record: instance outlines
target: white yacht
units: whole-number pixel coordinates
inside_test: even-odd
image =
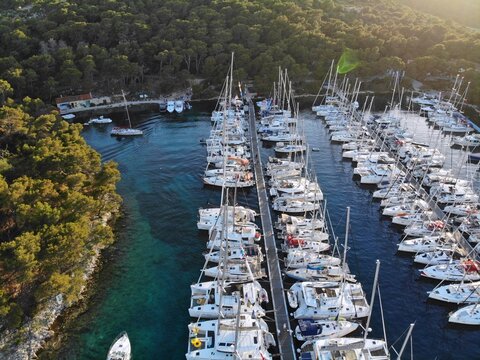
[[[457,261],[454,260],[447,264],[443,264],[426,267],[425,269],[420,270],[420,274],[425,277],[438,280],[442,280],[455,282],[466,281],[476,281],[480,280],[480,263],[476,261],[471,260]]]
[[[301,282],[295,284],[288,290],[287,295],[289,305],[295,310],[294,315],[295,319],[325,319],[339,316],[348,319],[354,319],[368,316],[369,312],[369,306],[365,298],[362,287],[360,283],[343,283],[335,281]]]
[[[438,287],[428,293],[429,298],[449,303],[461,304],[466,303],[476,303],[480,302],[480,280],[475,282],[464,282],[457,284],[451,284]]]
[[[103,115],[100,116],[96,118],[93,118],[88,121],[88,124],[105,124],[112,123],[112,119],[108,117],[104,117]]]
[[[390,360],[390,354],[386,342],[382,340],[378,340],[358,338],[340,338],[317,340],[307,342],[301,346],[300,360],[335,360],[339,359],[358,360]]]
[[[173,113],[175,110],[175,102],[170,100],[168,101],[167,102],[167,110],[169,113]]]
[[[355,275],[345,273],[342,267],[338,266],[307,265],[306,267],[289,270],[285,271],[286,275],[296,281],[342,281],[344,280],[352,283],[356,282]]]
[[[307,341],[342,337],[347,335],[357,329],[359,325],[358,323],[344,320],[299,320],[298,325],[295,329],[295,336],[298,341]]]
[[[447,250],[439,248],[441,249],[430,252],[424,252],[416,254],[414,258],[414,262],[419,264],[430,265],[434,265],[445,264],[451,261],[453,255],[453,251],[449,249]]]
[[[257,281],[253,281],[244,283],[238,283],[227,281],[210,281],[206,282],[202,282],[191,285],[191,301],[189,311],[189,315],[194,318],[213,319],[217,318],[221,313],[224,318],[234,318],[238,313],[245,314],[250,314],[254,313],[258,317],[264,317],[265,311],[261,305],[269,302],[268,294]]]
[[[106,360],[131,360],[131,344],[128,336],[126,332],[124,331],[117,336],[109,349],[108,354]]]
[[[301,152],[305,152],[306,150],[306,146],[302,144],[289,144],[277,143],[277,146],[274,147],[275,152],[282,154],[291,154]]]
[[[210,230],[214,226],[219,225],[220,227],[223,222],[223,208],[219,207],[213,208],[199,209],[199,219],[197,223],[197,228],[200,230]],[[227,213],[227,223],[230,224],[235,223],[236,225],[240,225],[255,221],[255,216],[257,216],[256,211],[240,206],[228,206]]]
[[[258,261],[262,262],[264,258],[261,248],[257,243],[252,245],[245,246],[238,248],[233,248],[228,250],[226,254],[223,254],[222,251],[218,251],[208,252],[204,253],[205,259],[210,262],[219,263],[222,257],[222,256],[226,256],[227,260],[239,260],[246,259],[250,262]]]
[[[404,252],[415,253],[429,252],[437,250],[439,248],[447,249],[451,249],[453,242],[453,238],[449,232],[445,235],[441,236],[425,236],[418,238],[409,239],[405,239],[398,244],[398,251]]]
[[[288,199],[280,199],[279,201],[276,199],[273,204],[273,210],[284,213],[302,214],[306,212],[313,211],[318,211],[320,208],[320,204],[317,200],[317,202],[304,201],[300,199],[299,200],[293,199],[294,200]]]
[[[472,135],[468,135],[461,137],[453,137],[452,142],[452,146],[456,145],[459,146],[469,148],[475,148],[480,146],[480,134],[470,134]]]
[[[266,360],[271,360],[273,356],[268,352],[268,348],[275,345],[275,341],[273,336],[268,330],[268,326],[264,320],[254,318],[246,314],[241,314],[238,319],[232,319],[212,320],[193,323],[189,325],[189,340],[188,349],[186,356],[186,360],[228,360],[237,357],[241,359]]]
[[[288,250],[287,255],[284,261],[286,269],[294,269],[303,268],[309,266],[335,266],[340,265],[341,261],[339,258],[324,254],[320,254],[316,252],[305,250],[301,248],[292,248]]]
[[[182,100],[177,100],[176,102],[175,100],[174,108],[177,113],[182,113],[184,109],[184,101]],[[167,106],[168,108],[168,105]]]
[[[466,306],[454,312],[449,314],[449,322],[454,323],[466,325],[480,325],[480,303],[470,305]]]
[[[260,262],[256,261],[250,263],[246,261],[246,258],[241,260],[233,260],[229,261],[226,267],[222,265],[212,267],[204,269],[204,275],[213,278],[224,278],[229,281],[236,281],[240,282],[255,279],[260,279],[266,277],[266,273],[262,268]]]

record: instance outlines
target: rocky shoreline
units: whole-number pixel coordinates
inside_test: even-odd
[[[47,340],[54,335],[54,331],[51,329],[54,323],[64,312],[68,308],[75,305],[76,303],[67,305],[60,293],[54,298],[48,300],[40,306],[34,317],[26,321],[19,329],[13,330],[5,330],[0,333],[0,360],[28,360],[36,357],[36,353],[43,348]],[[92,255],[85,263],[83,267],[84,275],[86,280],[90,279],[97,267],[104,247],[96,247],[93,251]],[[106,213],[102,218],[101,222],[105,226],[113,218],[113,213]],[[84,286],[80,291],[80,299],[83,297],[86,287]]]

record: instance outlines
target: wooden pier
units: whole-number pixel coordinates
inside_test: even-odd
[[[295,351],[287,306],[285,296],[282,274],[280,268],[275,239],[267,192],[265,184],[265,178],[263,172],[255,123],[255,112],[253,102],[249,99],[249,124],[251,140],[251,152],[255,175],[258,199],[264,238],[266,256],[274,313],[277,335],[278,348],[280,353],[280,358],[284,360],[292,360],[296,359]]]

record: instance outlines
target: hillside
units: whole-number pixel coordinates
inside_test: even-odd
[[[0,109],[0,233],[0,331],[10,328],[18,328],[27,317],[31,317],[46,303],[59,294],[63,294],[63,304],[70,304],[76,301],[85,283],[85,266],[98,251],[113,241],[112,229],[106,222],[118,209],[120,199],[115,190],[119,175],[116,164],[110,162],[102,164],[98,153],[88,146],[80,134],[81,125],[70,124],[53,114],[31,116],[35,101],[25,101],[20,105],[8,100]]]
[[[208,79],[203,86],[222,83],[230,52],[235,51],[237,78],[251,78],[260,92],[267,92],[279,66],[287,68],[300,89],[307,91],[317,88],[332,59],[338,59],[345,47],[355,50],[362,63],[351,75],[366,77],[384,75],[388,69],[407,69],[407,75],[423,81],[428,76],[451,77],[462,69],[467,80],[471,81],[471,99],[480,99],[480,78],[474,62],[480,60],[480,34],[440,19],[426,15],[390,0],[302,0],[261,0],[246,1],[169,0],[159,3],[152,0],[82,1],[10,0],[2,3],[0,57],[0,77],[12,85],[16,97],[20,99],[27,95],[41,98],[50,103],[55,96],[83,92],[116,92],[122,87],[132,91],[145,90],[154,93],[170,91],[175,87],[184,85],[191,77]],[[193,93],[200,93],[201,88],[195,87]]]

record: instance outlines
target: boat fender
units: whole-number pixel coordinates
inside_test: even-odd
[[[199,298],[198,300],[197,298],[197,302],[200,306],[201,305],[205,304],[206,301],[205,298]]]
[[[202,347],[201,346],[201,340],[198,338],[196,337],[191,340],[191,344],[196,348]]]

